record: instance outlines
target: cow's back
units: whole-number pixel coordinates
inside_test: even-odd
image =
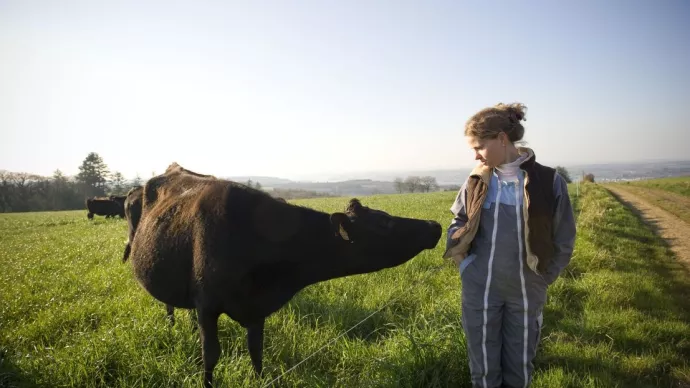
[[[130,258],[137,278],[144,288],[160,301],[178,307],[191,308],[197,295],[208,303],[212,300],[201,295],[227,295],[221,308],[239,322],[247,313],[243,308],[244,292],[251,287],[252,271],[272,268],[281,256],[300,253],[285,251],[283,243],[296,233],[300,226],[299,213],[295,207],[274,199],[267,194],[230,181],[174,173],[171,177],[161,176],[152,178],[144,188],[142,214],[131,249]],[[237,305],[225,304],[229,301],[236,301]]]

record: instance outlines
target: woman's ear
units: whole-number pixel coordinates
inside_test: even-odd
[[[510,141],[508,136],[505,132],[501,131],[498,136],[498,138],[500,141],[502,146],[504,147],[508,145]]]

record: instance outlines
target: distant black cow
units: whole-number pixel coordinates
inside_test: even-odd
[[[118,203],[123,209],[124,211],[124,204],[126,199],[126,195],[122,196],[121,196],[112,195],[108,197],[109,199],[114,201]]]
[[[438,222],[391,216],[384,212],[366,207],[355,199],[350,200],[345,212],[327,213],[294,205],[275,199],[265,192],[234,182],[194,173],[173,163],[164,174],[151,178],[141,190],[131,190],[126,201],[127,217],[130,226],[129,239],[123,258],[131,261],[137,282],[155,298],[169,306],[196,310],[198,317],[206,386],[212,385],[213,371],[220,355],[220,347],[217,331],[217,320],[223,312],[247,329],[247,344],[254,369],[260,376],[262,368],[263,335],[265,319],[284,305],[300,290],[312,284],[344,276],[374,272],[403,264],[424,250],[435,248],[443,232]]]
[[[88,211],[87,216],[89,219],[93,219],[94,215],[101,215],[107,218],[118,216],[121,218],[125,218],[124,206],[120,201],[112,199],[108,197],[94,197],[86,200],[86,207]]]

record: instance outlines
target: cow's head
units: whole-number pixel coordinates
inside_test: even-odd
[[[442,229],[439,223],[433,221],[393,216],[380,210],[372,209],[362,205],[358,199],[351,199],[344,213],[335,213],[331,215],[331,224],[334,235],[346,244],[347,260],[355,266],[349,267],[360,273],[369,272],[402,264],[415,256],[424,250],[435,248],[442,234]]]
[[[128,222],[129,231],[128,232],[128,238],[123,257],[123,262],[126,262],[130,254],[134,236],[141,218],[143,197],[143,187],[139,186],[133,188],[128,192],[124,201],[124,210],[126,218]]]

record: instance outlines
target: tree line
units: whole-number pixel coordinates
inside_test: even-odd
[[[12,172],[0,169],[0,212],[52,211],[57,210],[75,210],[85,208],[85,199],[90,197],[112,195],[124,195],[131,187],[142,184],[142,179],[137,175],[132,181],[127,182],[124,176],[119,171],[110,172],[102,157],[94,152],[90,152],[79,167],[79,173],[73,177],[66,176],[58,169],[49,177],[22,172]]]
[[[71,178],[58,169],[50,177],[23,172],[12,172],[0,169],[0,213],[17,212],[42,211],[77,210],[85,208],[85,202],[86,198],[116,195],[125,195],[132,187],[141,185],[145,183],[139,175],[128,181],[120,171],[111,171],[100,155],[92,151],[85,158],[79,167],[79,173]],[[250,180],[241,183],[262,190],[261,183]],[[304,193],[290,195],[298,197]]]
[[[437,182],[435,177],[429,176],[409,176],[404,179],[400,177],[396,177],[393,182],[395,189],[398,193],[403,193],[407,192],[411,193],[418,192],[426,192],[438,190],[439,186]]]
[[[426,192],[439,190],[440,188],[435,178],[431,176],[409,176],[404,179],[400,177],[396,177],[393,182],[395,189],[398,193],[403,193]],[[556,166],[555,169],[564,179],[567,183],[571,183],[572,179],[567,169],[562,166]],[[594,175],[590,173],[582,176],[584,181],[594,182]],[[459,190],[461,186],[446,186],[445,189],[451,188],[454,190]]]
[[[101,156],[94,152],[90,152],[79,166],[79,173],[73,177],[66,176],[58,169],[49,177],[22,172],[11,172],[4,170],[0,170],[0,213],[11,212],[72,210],[85,209],[85,201],[88,197],[114,195],[124,195],[132,187],[144,184],[139,174],[133,180],[129,181],[118,171],[111,172]],[[399,193],[429,192],[438,190],[439,186],[435,178],[431,176],[409,176],[404,179],[400,177],[394,178],[394,189]],[[309,192],[302,190],[278,190],[274,195],[282,196],[287,199],[320,196],[327,196],[326,194]],[[564,167],[558,166],[557,170],[569,184],[571,180],[569,173]],[[243,184],[258,189],[262,188],[260,183],[249,180]],[[583,180],[593,182],[595,177],[591,174],[583,175]]]

